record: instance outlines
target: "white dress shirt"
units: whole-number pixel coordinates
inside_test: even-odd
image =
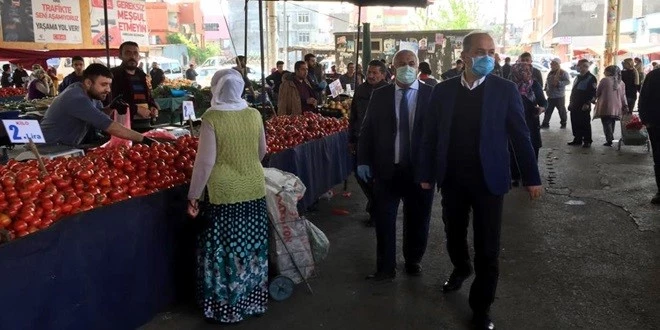
[[[416,110],[417,98],[419,87],[419,80],[415,80],[412,84],[408,89],[407,95],[409,116],[409,123],[410,127],[409,131],[411,135],[410,141],[412,141],[415,114]],[[400,140],[399,133],[399,121],[400,105],[403,95],[403,88],[399,87],[395,81],[395,111],[397,122],[396,128],[397,132],[395,139],[395,144],[394,148],[395,152],[394,159],[395,164],[399,164],[399,144]]]
[[[483,83],[486,77],[487,76],[482,77],[474,82],[472,85],[469,84],[465,78],[465,74],[464,72],[461,76],[461,83],[463,86],[464,87],[470,90],[472,90],[476,88]]]

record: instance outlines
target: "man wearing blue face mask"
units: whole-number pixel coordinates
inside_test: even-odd
[[[377,281],[394,279],[396,272],[396,222],[398,207],[402,199],[404,205],[403,234],[403,251],[406,273],[413,276],[422,274],[420,264],[426,248],[433,195],[433,190],[423,190],[414,180],[416,169],[414,160],[418,157],[420,146],[422,129],[432,88],[419,82],[417,78],[418,59],[416,54],[408,50],[403,50],[395,54],[393,61],[396,73],[395,83],[373,90],[358,140],[358,161],[357,174],[363,181],[373,183],[374,220],[377,238],[377,264],[376,273],[366,278]]]
[[[419,153],[418,179],[422,188],[432,190],[435,183],[442,192],[443,221],[447,238],[447,249],[454,269],[443,287],[443,292],[452,292],[460,289],[464,281],[472,275],[473,269],[469,254],[467,240],[470,210],[473,214],[474,248],[475,252],[474,265],[475,279],[470,290],[469,303],[474,313],[473,320],[477,329],[494,329],[489,313],[490,307],[494,300],[498,277],[498,257],[500,249],[500,232],[502,219],[503,197],[510,188],[511,180],[508,142],[512,141],[522,175],[522,181],[532,199],[539,198],[542,188],[535,155],[530,139],[530,135],[525,119],[522,100],[515,84],[503,78],[490,74],[494,67],[495,43],[486,32],[474,32],[465,36],[461,56],[467,68],[460,77],[441,82],[434,89],[424,126],[422,148]]]

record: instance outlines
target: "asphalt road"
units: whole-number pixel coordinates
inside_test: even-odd
[[[506,196],[502,235],[501,272],[497,297],[491,314],[498,329],[659,329],[660,323],[660,209],[649,204],[650,197],[656,192],[650,154],[641,146],[624,146],[621,151],[602,146],[604,139],[600,122],[593,121],[594,145],[589,149],[566,146],[572,137],[569,129],[561,131],[556,114],[549,130],[543,130],[544,146],[541,151],[540,164],[546,192],[540,200],[532,202],[521,188],[515,189]],[[339,196],[320,203],[319,210],[307,216],[328,235],[332,245],[330,255],[318,267],[318,276],[310,281],[315,293],[310,295],[302,284],[297,286],[293,296],[284,302],[272,302],[267,315],[246,320],[232,329],[468,329],[471,314],[467,303],[468,285],[457,293],[443,294],[440,287],[452,268],[446,253],[439,195],[435,199],[428,251],[423,262],[423,276],[416,278],[407,277],[402,269],[402,256],[399,275],[393,283],[375,284],[363,280],[375,268],[375,235],[373,229],[362,227],[364,199],[353,180],[348,189],[354,193],[349,199]],[[174,306],[141,329],[215,329],[220,326],[206,324],[193,306]],[[352,212],[347,216],[332,216],[332,208],[343,208]],[[614,137],[621,135],[618,128]]]

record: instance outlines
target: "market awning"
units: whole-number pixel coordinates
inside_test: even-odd
[[[430,4],[434,2],[433,0],[347,0],[346,2],[351,3],[357,6],[374,6],[397,7],[426,7]],[[336,0],[294,0],[293,2],[316,1],[314,2],[323,1],[340,2]]]
[[[28,50],[4,48],[0,48],[0,61],[8,61],[14,64],[20,64],[28,68],[35,64],[39,64],[46,68],[47,66],[46,61],[51,58],[57,58],[78,56],[85,57],[106,57],[106,49],[79,49],[57,50]],[[110,49],[110,56],[119,56],[119,49]]]
[[[660,45],[652,44],[625,44],[620,46],[620,53],[623,52],[623,54],[630,54],[645,55],[657,53],[660,53]]]

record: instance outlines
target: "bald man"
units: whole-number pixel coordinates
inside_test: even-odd
[[[494,300],[499,273],[498,262],[503,203],[503,198],[510,188],[511,180],[510,167],[509,140],[514,147],[522,175],[523,184],[533,199],[539,197],[542,188],[536,158],[525,119],[522,100],[515,84],[510,81],[492,74],[495,64],[495,44],[491,36],[483,32],[469,33],[464,39],[461,56],[466,66],[460,78],[443,81],[434,88],[425,123],[418,172],[422,188],[431,190],[435,182],[442,191],[443,220],[447,239],[447,249],[454,269],[442,288],[445,293],[459,290],[466,279],[476,272],[476,276],[470,291],[469,302],[474,314],[473,319],[477,329],[493,329],[494,325],[489,317],[490,307]],[[472,213],[475,257],[473,270],[468,248],[467,235],[471,212]]]
[[[399,204],[403,199],[404,209],[403,251],[406,273],[413,276],[421,274],[420,264],[426,248],[433,191],[421,189],[414,181],[415,165],[414,159],[418,157],[422,128],[432,87],[418,82],[417,77],[419,61],[416,54],[410,51],[404,50],[398,52],[392,61],[396,72],[395,83],[374,90],[372,94],[362,126],[358,143],[358,163],[357,172],[360,179],[373,184],[373,199],[375,206],[375,223],[377,238],[377,263],[376,272],[367,278],[378,281],[394,279],[396,273],[396,220]]]

